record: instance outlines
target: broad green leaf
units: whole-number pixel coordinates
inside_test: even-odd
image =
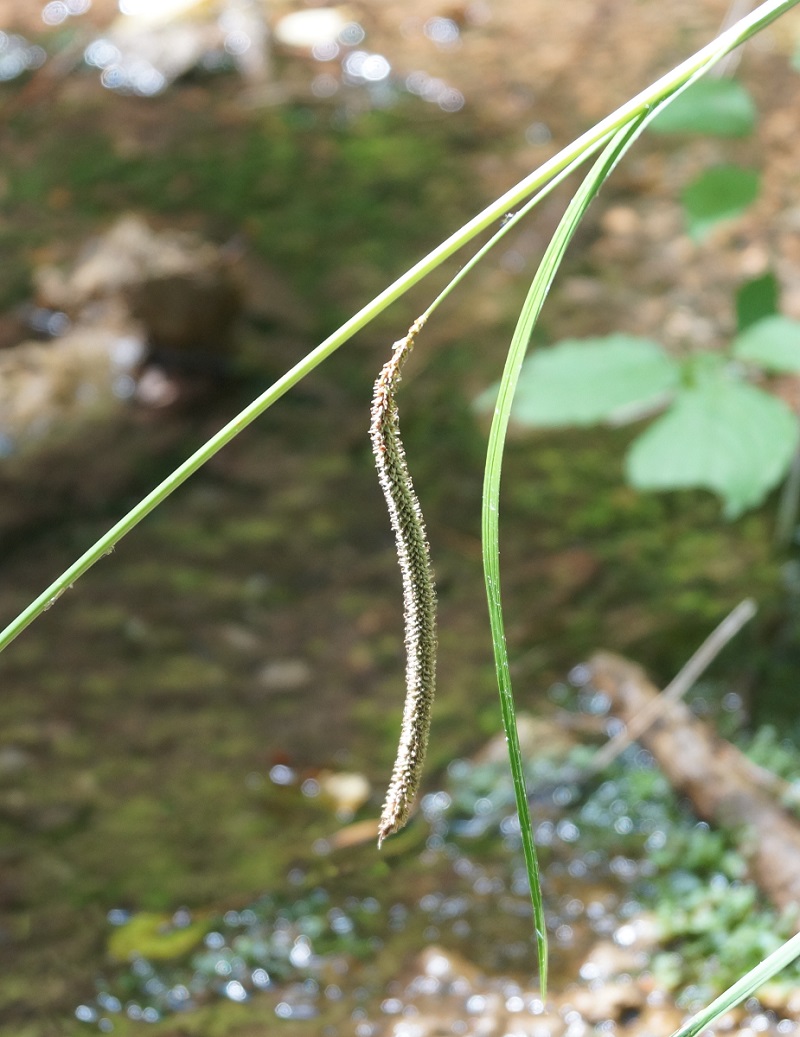
[[[756,172],[731,165],[721,165],[707,170],[684,190],[682,195],[689,233],[696,239],[702,239],[714,225],[720,221],[736,217],[756,199],[759,188],[759,178]]]
[[[734,340],[732,348],[733,355],[738,359],[755,364],[770,372],[800,372],[800,322],[779,315],[775,315],[764,319],[751,326]]]
[[[703,78],[693,84],[670,104],[651,124],[651,131],[658,133],[697,133],[718,136],[732,137],[745,136],[753,130],[757,113],[753,100],[742,84],[734,80]]]
[[[797,421],[789,409],[778,399],[752,386],[721,378],[680,392],[673,406],[650,426],[634,443],[626,459],[626,474],[632,485],[644,490],[667,490],[692,487],[709,489],[723,498],[725,517],[733,519],[747,509],[758,505],[786,473],[798,440]]]
[[[762,276],[743,283],[737,291],[735,300],[738,332],[741,332],[764,318],[775,315],[778,311],[778,287],[776,279],[772,272],[768,272]]]
[[[625,411],[635,408],[639,411],[666,399],[677,386],[679,379],[679,366],[655,342],[615,333],[605,338],[581,340],[566,340],[549,349],[536,352],[523,363],[512,414],[517,423],[530,426],[553,427],[573,425],[588,425],[609,419],[623,419]]]

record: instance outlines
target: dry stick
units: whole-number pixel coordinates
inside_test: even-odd
[[[745,599],[725,618],[696,651],[661,694],[632,718],[624,729],[612,738],[592,757],[588,768],[591,773],[596,773],[604,769],[690,689],[722,649],[756,613],[756,604],[750,599]]]
[[[687,796],[698,816],[707,821],[746,833],[744,845],[753,879],[768,895],[779,911],[791,910],[797,928],[797,907],[800,900],[800,825],[765,790],[754,786],[750,766],[740,750],[717,735],[710,726],[695,717],[684,702],[676,702],[655,726],[641,736],[642,744],[650,751],[671,785],[679,795]],[[628,720],[660,694],[640,667],[618,656],[600,652],[589,663],[594,685],[610,698],[614,711]]]
[[[378,844],[405,825],[419,787],[428,740],[435,685],[436,651],[436,595],[423,516],[411,479],[400,434],[399,417],[395,396],[403,367],[425,318],[421,317],[410,328],[405,338],[394,343],[392,356],[381,371],[375,385],[372,403],[370,434],[380,483],[390,516],[403,583],[406,660],[406,695],[398,751],[378,828]]]

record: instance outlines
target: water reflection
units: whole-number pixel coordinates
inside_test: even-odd
[[[341,29],[338,35],[339,41],[346,46],[356,47],[366,39],[366,33],[363,27],[357,22],[350,22]]]
[[[108,90],[147,98],[158,96],[175,80],[195,68],[210,74],[236,68],[246,77],[265,80],[271,71],[269,48],[275,44],[300,60],[306,59],[331,66],[322,74],[311,73],[308,88],[320,100],[334,98],[344,86],[366,91],[367,106],[384,107],[405,92],[437,106],[444,112],[457,113],[466,103],[463,93],[443,79],[421,70],[395,75],[391,56],[364,48],[368,33],[361,23],[347,19],[339,8],[315,8],[282,15],[269,31],[265,12],[259,4],[218,4],[205,8],[194,0],[119,0],[120,16],[84,48],[84,64],[100,70],[99,83]],[[45,48],[18,35],[0,34],[0,81],[13,79],[44,64],[48,57]],[[438,15],[413,28],[441,49],[453,49],[461,44],[461,28],[453,18]],[[41,19],[45,28],[59,28],[91,10],[91,0],[50,0],[41,7]]]
[[[41,46],[30,43],[24,36],[17,34],[10,34],[0,31],[0,81],[11,81],[26,72],[37,69],[45,63],[47,56],[45,51]]]
[[[430,19],[426,22],[423,28],[424,35],[439,46],[444,47],[452,47],[460,43],[460,30],[456,22],[450,18],[437,16]]]
[[[444,111],[455,113],[465,106],[465,99],[462,93],[439,78],[433,77],[422,71],[414,71],[405,78],[405,88],[411,94],[419,97],[426,102],[436,104]]]
[[[311,49],[311,56],[316,60],[322,62],[333,61],[338,58],[341,51],[339,44],[333,38],[320,43],[315,43]]]
[[[391,71],[391,66],[388,61],[383,55],[370,53],[365,51],[357,50],[348,55],[343,64],[345,78],[350,82],[364,81],[369,82],[376,82],[386,79]]]
[[[311,89],[313,95],[318,98],[325,99],[332,97],[337,93],[340,87],[339,81],[333,75],[325,73],[317,76],[312,80]]]
[[[42,11],[41,16],[44,23],[49,26],[61,25],[69,16],[78,16],[87,12],[91,6],[91,0],[52,0],[46,3]]]
[[[98,1028],[120,1013],[144,1020],[197,1006],[214,997],[243,1002],[260,991],[272,991],[279,997],[273,1009],[278,1018],[308,1019],[322,1013],[321,1002],[349,997],[356,1001],[350,1020],[372,1028],[370,1018],[359,1016],[359,996],[343,983],[358,958],[373,958],[386,941],[412,929],[417,940],[491,949],[495,930],[503,932],[503,961],[525,968],[530,964],[530,906],[527,876],[520,859],[519,825],[513,810],[513,789],[504,767],[456,760],[449,769],[448,788],[423,797],[422,812],[430,830],[420,857],[426,873],[434,876],[434,887],[398,901],[389,890],[364,898],[349,896],[337,902],[332,893],[317,887],[288,903],[268,896],[241,910],[229,910],[208,925],[200,949],[188,958],[160,965],[144,956],[135,959],[125,980],[129,993],[126,1001],[115,985],[103,985],[94,1003],[79,1006],[75,1017]],[[603,823],[625,798],[618,781],[602,784],[577,822],[560,816],[538,825],[540,847],[551,846],[553,855],[544,877],[549,889],[548,925],[556,948],[572,953],[590,933],[610,935],[619,930],[619,945],[626,945],[631,929],[626,917],[629,901],[607,890],[598,895],[597,882],[610,876],[627,885],[640,877],[634,858],[622,853],[607,853],[595,846],[576,856],[574,841],[596,838],[595,824]],[[426,996],[439,987],[450,964],[443,956],[438,977],[433,954],[424,975],[413,981],[405,997],[392,990],[380,991],[379,1010],[383,1016],[404,1015],[416,995]],[[309,779],[279,763],[268,774],[273,785],[307,795]],[[508,980],[500,1003],[511,1015],[527,1011],[528,996]],[[569,875],[572,885],[578,876],[577,860],[586,895],[571,888],[559,897],[553,891],[561,885],[559,874]],[[168,924],[188,929],[198,921],[183,908],[172,916]],[[552,765],[535,764],[530,776],[533,781],[552,780]],[[109,920],[122,926],[130,920],[125,911],[109,912]],[[467,1012],[481,1012],[482,993],[467,1001]],[[310,881],[300,869],[290,883],[300,889]],[[517,864],[508,872],[508,847],[517,855]],[[337,971],[343,981],[331,982]]]

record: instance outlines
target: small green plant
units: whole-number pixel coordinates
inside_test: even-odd
[[[583,426],[603,422],[620,425],[664,411],[632,445],[624,463],[628,483],[640,490],[706,488],[722,497],[725,517],[732,519],[760,503],[788,473],[797,446],[798,424],[788,407],[758,384],[771,374],[800,372],[800,325],[777,315],[777,288],[774,276],[769,273],[742,286],[736,300],[738,334],[726,355],[701,351],[679,360],[667,354],[658,343],[621,334],[583,341],[567,340],[534,355],[522,367],[512,418],[519,425],[533,427]],[[652,120],[650,131],[659,134],[694,134],[729,138],[746,136],[753,130],[758,112],[746,88],[732,79],[709,77],[697,80]],[[683,189],[682,196],[687,232],[698,242],[718,223],[739,216],[758,196],[759,174],[729,163],[709,167]],[[479,407],[493,404],[496,386],[478,400]]]
[[[716,77],[702,79],[693,84],[652,122],[652,131],[661,134],[692,134],[727,138],[747,136],[755,126],[757,113],[755,104],[744,86],[734,80]],[[683,189],[682,198],[687,231],[695,241],[702,241],[717,224],[739,216],[757,197],[760,185],[757,173],[734,164],[726,163],[712,166],[701,173]]]
[[[654,120],[651,126],[651,132],[659,134],[699,134],[723,137],[744,137],[753,130],[757,114],[754,102],[745,87],[734,80],[717,77],[709,77],[698,81],[690,87]]]
[[[723,221],[737,217],[756,199],[759,189],[759,177],[757,172],[729,164],[710,167],[684,189],[682,197],[688,232],[695,241],[702,241],[715,225]]]
[[[640,490],[707,488],[723,499],[725,517],[731,519],[760,504],[788,472],[798,441],[798,421],[787,405],[761,384],[772,374],[800,373],[800,323],[775,314],[748,326],[733,339],[727,354],[698,351],[683,359],[672,357],[656,342],[620,334],[580,341],[568,340],[534,354],[523,364],[513,414],[516,424],[531,427],[559,427],[589,425],[601,422],[620,425],[663,411],[631,445],[624,463],[628,483]],[[494,388],[478,399],[482,406],[494,401]]]

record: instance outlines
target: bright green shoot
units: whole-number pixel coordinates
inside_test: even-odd
[[[156,487],[81,556],[0,632],[0,652],[152,511],[212,457],[301,380],[413,286],[437,269],[446,259],[527,200],[569,166],[587,160],[608,140],[609,135],[650,109],[661,100],[672,95],[699,71],[705,69],[797,4],[799,0],[768,0],[705,47],[613,112],[483,210],[390,285],[261,394]]]
[[[790,939],[740,979],[704,1009],[690,1018],[685,1024],[675,1031],[672,1037],[695,1037],[702,1031],[711,1026],[727,1012],[754,994],[761,986],[800,956],[800,933]]]
[[[482,507],[482,535],[484,572],[502,716],[507,742],[523,848],[533,908],[541,989],[546,993],[547,975],[547,940],[538,863],[524,777],[524,768],[518,736],[503,617],[499,559],[499,516],[501,472],[506,437],[519,376],[534,327],[569,244],[592,200],[623,156],[645,128],[673,98],[678,96],[706,69],[702,69],[657,104],[649,108],[616,133],[575,194],[546,250],[527,295],[511,342],[496,401],[487,450]]]
[[[504,447],[515,389],[532,331],[569,243],[591,201],[619,159],[639,133],[645,117],[641,116],[631,125],[617,132],[573,198],[548,247],[531,285],[513,336],[501,382],[489,438],[484,482],[482,512],[483,563],[502,716],[508,747],[518,816],[533,908],[541,989],[545,994],[547,982],[547,940],[538,864],[524,778],[524,768],[518,736],[503,619],[499,561],[499,495]]]

